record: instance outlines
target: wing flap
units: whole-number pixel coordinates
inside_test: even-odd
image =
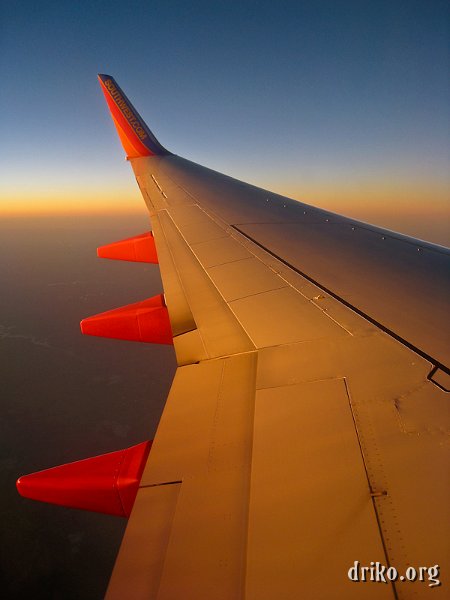
[[[245,555],[256,367],[256,352],[182,367],[177,371],[152,450],[157,458],[147,463],[142,479],[137,501],[128,525],[107,596],[107,600],[132,596],[135,600],[153,598],[184,598],[228,600],[241,597],[245,572]],[[155,516],[156,528],[149,524],[155,496],[160,501],[159,491],[175,485],[179,487],[174,507],[175,492],[166,492],[162,507]],[[135,555],[139,565],[137,576],[140,588],[130,589],[130,576],[137,570],[133,565]],[[140,508],[148,503],[147,512]]]
[[[297,598],[300,586],[304,598],[325,598],[330,596],[329,580],[333,581],[333,598],[395,598],[391,585],[378,590],[366,584],[355,590],[355,584],[345,576],[355,559],[366,565],[372,561],[387,564],[372,499],[368,493],[367,480],[344,379],[328,379],[282,387],[261,389],[256,394],[252,456],[247,559],[246,598],[265,600]]]
[[[177,278],[180,283],[184,298],[195,323],[195,327],[198,331],[198,336],[190,335],[181,339],[173,338],[179,364],[185,364],[188,360],[194,362],[199,360],[248,351],[255,348],[222,297],[209,278],[184,239],[172,218],[166,211],[160,211],[153,219],[153,224],[158,219],[158,226],[153,228],[161,264],[162,265],[159,247],[160,231],[163,235],[165,243],[170,253]],[[161,272],[165,290],[166,300],[171,320],[178,318],[173,314],[172,303],[171,284],[166,285],[166,272],[162,267]],[[200,354],[195,356],[194,349],[191,345],[193,341]],[[173,271],[167,275],[173,281]],[[202,346],[198,345],[201,338]]]
[[[168,485],[140,488],[137,495],[133,508],[132,516],[128,522],[127,528],[109,584],[105,599],[110,600],[122,600],[127,597],[136,600],[149,600],[157,597],[164,563],[165,553],[170,536],[173,519],[181,486],[180,482]]]
[[[380,529],[390,562],[401,574],[411,565],[440,565],[442,570],[448,562],[448,528],[443,526],[448,510],[448,480],[446,476],[448,460],[448,438],[450,423],[447,394],[427,379],[431,364],[385,334],[373,327],[349,337],[314,340],[305,343],[271,347],[259,351],[258,370],[256,385],[258,399],[259,391],[296,389],[305,383],[331,380],[343,377],[366,470],[369,488],[380,524]],[[318,401],[317,410],[322,419],[327,420],[327,414]],[[421,597],[418,585],[414,591]],[[310,442],[305,440],[305,448],[309,448]],[[361,543],[361,553],[365,546]]]

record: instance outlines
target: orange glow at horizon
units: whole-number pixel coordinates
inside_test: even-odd
[[[325,182],[309,181],[302,184],[277,181],[259,183],[273,191],[330,211],[441,244],[450,245],[450,207],[448,186],[444,181],[432,182],[375,181],[368,179],[354,182]],[[84,214],[112,215],[131,214],[146,214],[145,205],[138,188],[131,182],[115,184],[111,189],[98,185],[72,186],[60,185],[54,188],[31,190],[15,189],[3,190],[3,198],[0,202],[0,217],[9,217]]]
[[[117,214],[128,213],[139,213],[145,210],[145,205],[138,189],[133,190],[132,182],[127,190],[114,189],[110,190],[105,189],[92,191],[88,189],[84,190],[79,189],[69,190],[63,188],[59,189],[40,190],[36,193],[24,195],[21,190],[13,190],[7,194],[0,204],[0,216],[22,216],[54,214],[90,214],[113,213]]]
[[[332,210],[338,210],[342,211],[346,208],[365,207],[384,210],[398,208],[402,210],[409,210],[421,212],[425,209],[435,211],[450,211],[449,186],[444,183],[426,182],[377,182],[368,180],[363,182],[349,183],[334,183],[330,182],[320,185],[308,184],[301,187],[297,186],[286,189],[286,195],[290,195],[302,201]]]
[[[377,210],[396,209],[420,213],[427,209],[434,212],[450,211],[450,186],[443,182],[366,181],[354,182],[322,182],[288,183],[278,179],[271,181],[260,181],[259,185],[273,192],[281,194],[321,208],[342,213],[347,209],[360,208],[370,208],[370,211]],[[39,189],[3,188],[0,203],[0,214],[20,213],[24,211],[43,212],[100,211],[107,207],[119,211],[138,209],[144,204],[138,188],[131,181],[127,184],[115,185],[109,189],[105,186],[91,185],[62,185],[55,187],[39,186]]]

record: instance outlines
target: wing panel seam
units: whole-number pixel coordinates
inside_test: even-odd
[[[450,374],[450,369],[420,349],[397,334],[392,330],[346,300],[310,276],[291,264],[286,260],[282,258],[252,237],[232,224],[231,227],[269,254],[313,284],[351,310],[358,315],[362,317],[385,333],[429,362],[433,365],[438,367],[448,374]]]

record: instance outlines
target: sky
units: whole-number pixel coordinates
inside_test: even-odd
[[[14,483],[18,475],[130,445],[153,435],[176,364],[170,350],[80,336],[78,322],[84,317],[162,292],[157,267],[96,260],[95,246],[140,233],[148,226],[146,210],[109,115],[96,77],[98,72],[112,74],[163,145],[176,154],[248,182],[315,205],[442,244],[450,245],[449,200],[449,18],[447,2],[439,0],[368,0],[222,1],[47,1],[11,0],[0,3],[0,313],[0,336],[5,360],[0,361],[4,415],[0,436],[1,518],[0,576],[10,598],[101,598],[110,573],[122,530],[105,517],[24,501],[15,492]]]
[[[449,10],[445,1],[324,0],[285,2],[150,1],[32,2],[3,2],[0,17],[0,99],[4,108],[0,118],[0,216],[87,212],[104,213],[144,211],[143,203],[111,121],[96,76],[98,72],[112,74],[163,145],[176,154],[248,182],[315,205],[441,243],[450,244],[449,201]]]

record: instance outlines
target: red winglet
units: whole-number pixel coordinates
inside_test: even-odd
[[[165,306],[163,294],[149,299],[122,307],[104,312],[82,320],[80,324],[82,333],[89,335],[134,341],[164,344],[173,344],[173,339],[167,307]]]
[[[135,500],[143,470],[153,441],[147,441],[129,448],[58,466],[20,477],[16,483],[19,494],[24,497],[63,506],[126,517],[129,517]]]
[[[128,261],[143,262],[157,264],[158,260],[154,238],[151,232],[146,233],[105,245],[97,248],[97,257]]]
[[[114,79],[110,76],[105,74],[99,74],[98,78],[118,134],[128,158],[133,158],[158,155],[167,155],[171,154],[160,144]]]

